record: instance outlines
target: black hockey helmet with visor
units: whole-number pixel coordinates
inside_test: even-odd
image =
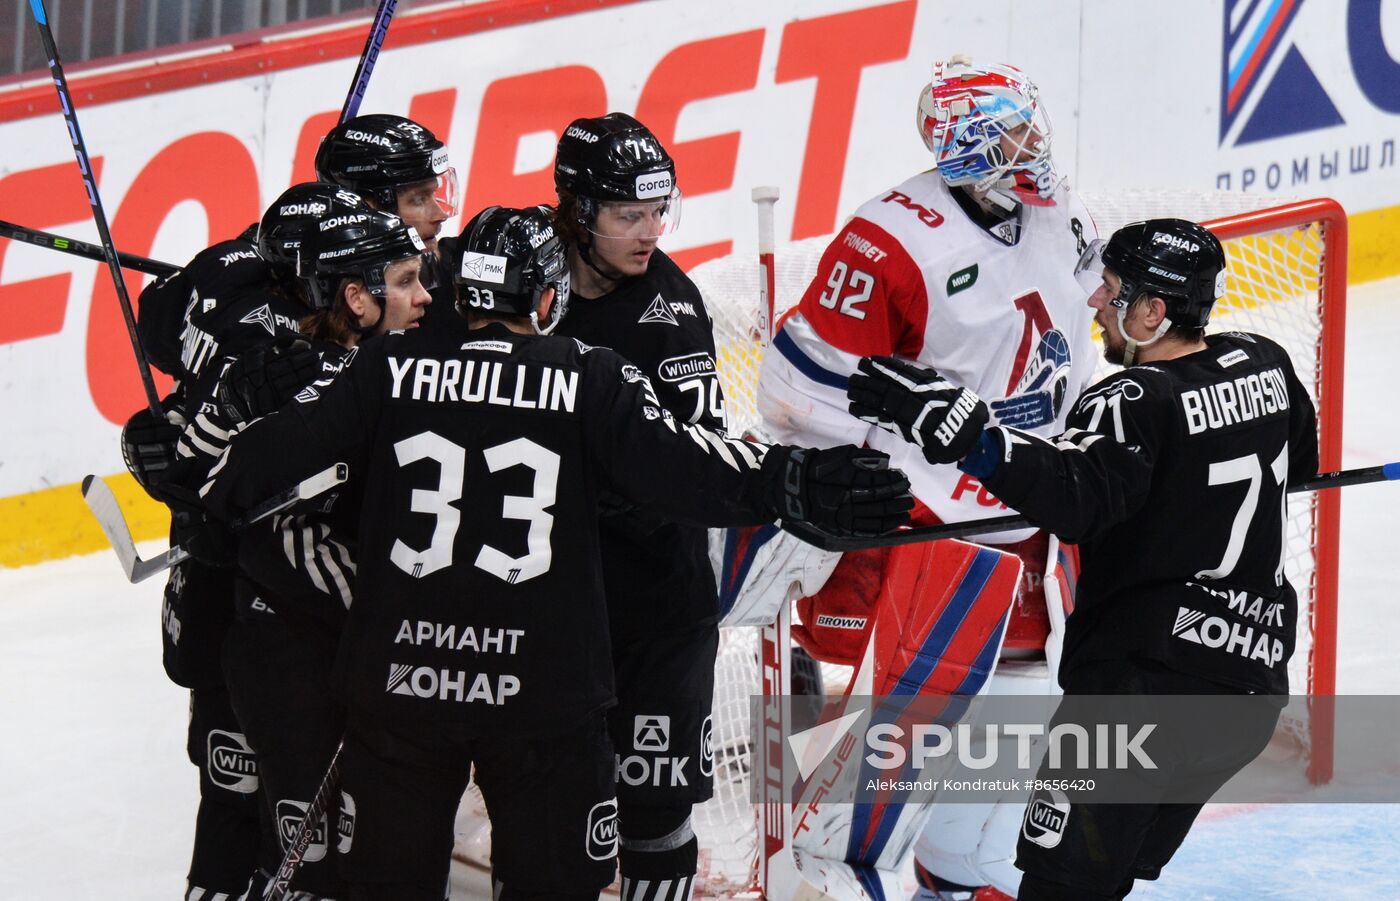
[[[415,259],[421,260],[418,277],[424,288],[430,289],[436,286],[436,260],[426,249],[416,230],[391,213],[370,209],[330,216],[320,221],[303,241],[299,253],[299,271],[309,286],[314,309],[327,309],[334,304],[341,279],[360,279],[374,298],[382,305],[387,296],[386,270],[395,263]]]
[[[1098,240],[1092,242],[1081,257],[1079,271],[1100,274],[1105,268],[1114,271],[1121,283],[1118,293],[1110,302],[1118,309],[1125,309],[1142,295],[1159,296],[1167,303],[1168,315],[1177,326],[1199,329],[1207,324],[1214,304],[1225,293],[1226,263],[1224,252],[1218,240],[1209,230],[1194,222],[1178,219],[1158,219],[1129,224],[1116,231],[1108,241]]]
[[[314,231],[320,221],[343,214],[369,210],[369,206],[360,195],[329,182],[308,182],[294,185],[282,193],[265,211],[259,225],[256,239],[261,256],[272,265],[290,269],[298,275],[299,249],[308,231]]]
[[[372,199],[379,208],[391,212],[398,212],[398,189],[430,180],[436,180],[435,199],[448,218],[456,214],[457,209],[458,183],[455,169],[449,165],[446,147],[429,129],[407,118],[390,114],[368,114],[354,118],[335,127],[322,140],[314,160],[318,180],[333,182]]]
[[[453,262],[458,308],[465,312],[529,317],[535,333],[549,335],[566,313],[570,292],[570,280],[566,250],[543,207],[531,207],[519,209],[493,206],[480,211],[468,224],[455,244],[456,257]],[[539,306],[543,293],[552,287],[555,294],[546,324],[539,321]]]
[[[674,161],[653,133],[633,117],[622,113],[611,113],[606,116],[576,119],[567,127],[558,144],[554,172],[556,191],[577,198],[577,222],[594,234],[604,237],[658,238],[676,230],[680,221],[681,195],[676,185]],[[601,231],[598,214],[603,205],[610,205],[622,215],[608,218]]]

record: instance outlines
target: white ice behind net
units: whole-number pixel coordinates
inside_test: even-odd
[[[757,628],[725,628],[716,669],[714,709],[715,797],[696,811],[695,826],[701,842],[700,895],[726,898],[751,887],[756,869],[758,838],[754,807],[749,799],[750,696],[760,694]],[[1211,331],[1255,330],[1279,341],[1289,350],[1297,372],[1317,402],[1320,386],[1321,229],[1315,222],[1311,227],[1274,230],[1225,244],[1231,272],[1226,299],[1215,308]],[[732,256],[704,263],[689,273],[702,292],[714,325],[720,378],[724,389],[731,431],[763,434],[754,402],[763,350],[758,340],[758,268],[755,258]],[[1287,201],[1254,195],[1155,191],[1083,196],[1103,238],[1130,221],[1166,216],[1208,220],[1279,205]],[[1313,604],[1314,496],[1291,496],[1287,574],[1299,593],[1299,637],[1289,676],[1295,694],[1309,687],[1313,645],[1308,616]],[[775,255],[775,309],[778,317],[799,301],[829,240],[829,236],[780,245]],[[843,689],[850,670],[823,666],[827,691]],[[1306,722],[1286,724],[1305,752],[1310,738]]]

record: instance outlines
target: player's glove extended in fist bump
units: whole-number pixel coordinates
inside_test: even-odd
[[[908,479],[900,470],[888,468],[889,456],[881,452],[847,445],[821,450],[777,445],[766,454],[763,463],[767,500],[775,515],[785,521],[807,523],[831,534],[864,537],[879,535],[906,524],[913,502]]]
[[[859,363],[859,372],[850,377],[848,388],[849,409],[854,416],[900,435],[923,449],[925,458],[931,463],[951,463],[962,459],[975,445],[989,418],[988,408],[974,392],[951,383],[935,370],[892,357],[864,357]]]

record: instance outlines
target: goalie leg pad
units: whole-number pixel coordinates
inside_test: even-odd
[[[795,584],[799,595],[814,594],[822,588],[842,557],[841,553],[819,549],[771,524],[752,528],[710,530],[710,560],[716,571],[722,620],[726,626],[748,625],[755,626],[772,622],[782,604],[786,602]]]

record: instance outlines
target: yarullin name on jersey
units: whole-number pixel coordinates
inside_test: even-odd
[[[525,635],[525,630],[515,629],[483,627],[479,629],[470,625],[447,624],[428,621],[411,621],[404,618],[394,640],[395,644],[406,643],[418,647],[430,646],[449,650],[512,655],[517,654],[518,642]]]
[[[520,691],[521,683],[517,676],[509,674],[470,673],[465,671],[407,664],[390,663],[386,689],[387,693],[424,699],[465,703],[483,703],[493,706],[500,706]]]
[[[392,378],[391,398],[431,402],[485,403],[522,409],[533,409],[573,413],[576,405],[579,373],[546,366],[529,367],[521,364],[509,365],[498,361],[416,358],[402,359],[390,356],[388,360]]]
[[[1197,434],[1207,430],[1225,428],[1264,416],[1287,411],[1289,406],[1287,385],[1282,370],[1276,367],[1262,372],[1182,392],[1181,400],[1189,434]]]

